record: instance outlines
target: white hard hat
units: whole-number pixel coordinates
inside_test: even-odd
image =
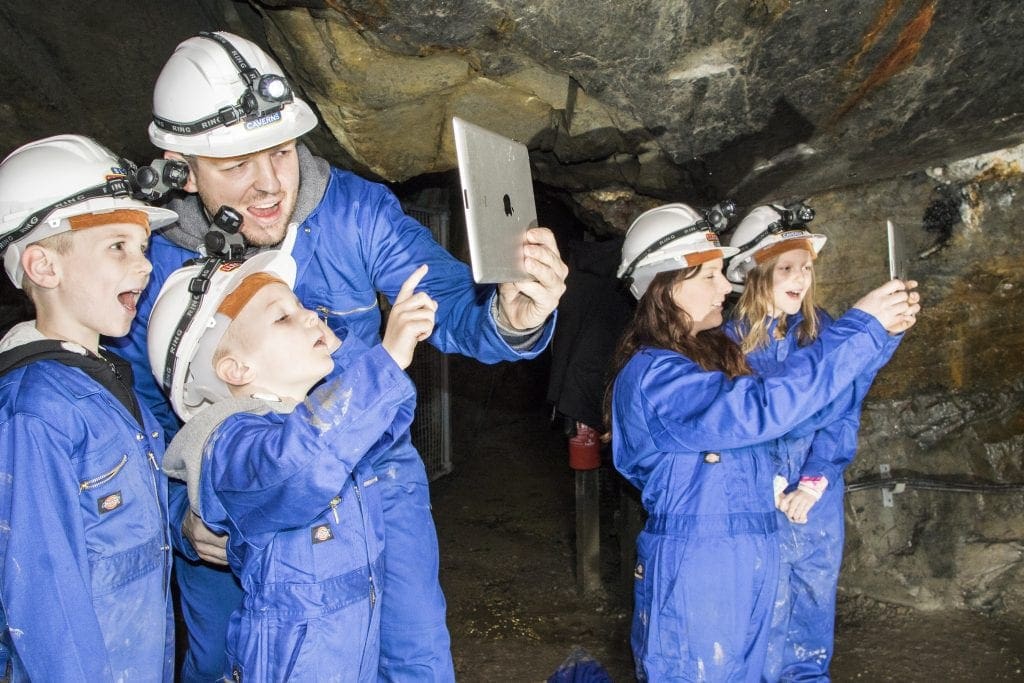
[[[729,240],[730,246],[738,248],[739,253],[729,260],[726,270],[726,277],[735,284],[741,285],[745,282],[747,274],[758,264],[758,257],[775,253],[776,249],[766,252],[762,251],[774,245],[794,240],[804,240],[809,242],[816,257],[827,240],[826,236],[809,232],[805,225],[814,218],[814,211],[801,203],[788,208],[777,205],[765,205],[754,208],[738,225]],[[800,245],[793,244],[794,249]]]
[[[726,258],[736,253],[736,249],[721,246],[716,230],[721,227],[729,215],[724,216],[717,226],[686,204],[674,203],[648,210],[635,219],[626,234],[622,248],[622,258],[617,274],[620,279],[628,279],[630,290],[638,300],[643,296],[654,277],[660,272],[683,269],[702,262],[691,255],[715,251],[714,257]],[[722,218],[721,208],[715,207],[712,212],[717,211]]]
[[[297,265],[290,255],[278,250],[259,252],[244,262],[208,258],[175,270],[163,285],[152,310],[147,330],[147,347],[152,372],[167,394],[175,411],[183,421],[187,421],[206,404],[232,396],[227,385],[217,377],[213,367],[213,355],[231,321],[229,317],[218,312],[221,303],[246,277],[255,273],[266,272],[283,280],[290,287],[294,285]]]
[[[203,32],[180,43],[161,71],[154,88],[153,119],[148,128],[150,140],[159,148],[184,154],[214,157],[232,157],[261,151],[299,137],[317,125],[317,119],[309,105],[294,95],[279,65],[255,43],[228,32]]]
[[[129,173],[131,164],[90,138],[78,135],[58,135],[29,143],[15,150],[0,163],[0,249],[3,253],[5,270],[15,286],[20,288],[24,273],[20,261],[24,248],[30,244],[70,229],[69,218],[86,214],[100,214],[120,210],[134,210],[146,213],[152,230],[176,221],[178,214],[169,210],[151,206],[133,197]]]

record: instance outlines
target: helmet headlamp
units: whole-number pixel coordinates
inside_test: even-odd
[[[728,199],[703,211],[704,220],[708,229],[717,234],[721,234],[728,226],[729,220],[736,215],[736,205],[734,201]]]
[[[804,229],[807,224],[815,218],[815,210],[802,202],[797,202],[788,206],[780,206],[772,205],[772,209],[778,214],[779,218],[769,223],[764,230],[737,248],[742,252],[750,248],[769,235],[777,235],[791,230]]]
[[[179,135],[198,135],[220,126],[230,126],[242,121],[255,121],[276,114],[294,100],[293,92],[285,78],[277,74],[263,74],[249,64],[242,54],[227,39],[216,33],[203,31],[197,35],[214,41],[224,48],[237,70],[246,88],[234,105],[223,107],[211,116],[188,123],[173,122],[162,118],[154,113],[153,122],[159,129]]]
[[[224,204],[214,215],[210,229],[204,236],[204,243],[208,256],[220,258],[224,260],[243,260],[246,246],[241,230],[243,218],[238,211]]]
[[[631,284],[633,273],[641,262],[650,255],[658,251],[668,244],[688,235],[699,232],[710,232],[718,235],[727,228],[729,220],[736,214],[736,204],[731,200],[726,200],[702,211],[702,219],[664,235],[652,243],[638,254],[621,273],[620,278],[626,285]]]
[[[268,102],[281,102],[291,98],[291,90],[284,78],[275,74],[266,74],[261,75],[257,83],[256,91],[262,99]]]

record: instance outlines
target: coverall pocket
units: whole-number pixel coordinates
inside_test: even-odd
[[[79,489],[79,502],[90,561],[124,552],[155,536],[161,536],[165,525],[159,488],[159,477],[164,476],[156,472],[154,465],[142,453],[113,450],[79,461],[76,465]]]
[[[265,681],[310,680],[308,674],[300,664],[304,653],[310,646],[307,637],[307,625],[305,621],[297,622],[279,618],[255,619],[254,628],[236,650],[229,641],[227,646],[228,680]]]
[[[358,290],[342,287],[339,291],[321,290],[303,299],[306,306],[314,310],[323,321],[343,339],[348,331],[354,331],[361,339],[367,333],[372,336],[365,337],[371,339],[380,326],[380,315],[377,294],[372,290]]]
[[[107,471],[79,482],[80,491],[85,491],[96,488],[104,484],[112,479],[121,471],[128,461],[128,455],[123,453],[121,458],[114,467]]]
[[[683,561],[686,543],[673,540],[662,544],[657,582],[654,586],[656,594],[651,621],[657,644],[652,646],[652,679],[659,680],[667,671],[683,673],[691,670],[689,651],[690,630],[694,625],[689,622],[688,578]]]
[[[685,598],[683,590],[684,575],[681,571],[680,552],[684,543],[666,536],[642,532],[638,541],[638,560],[634,574],[635,603],[632,642],[639,680],[663,680],[670,671],[673,680],[679,680],[680,673],[688,670],[689,652],[687,645],[688,624],[685,618]]]

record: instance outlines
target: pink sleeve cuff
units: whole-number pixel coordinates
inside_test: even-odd
[[[801,476],[797,489],[814,496],[815,500],[819,500],[828,486],[828,481],[826,477],[822,476]]]

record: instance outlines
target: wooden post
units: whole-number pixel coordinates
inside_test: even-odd
[[[577,561],[577,588],[579,592],[589,592],[601,587],[600,566],[599,469],[575,470],[576,541]]]

